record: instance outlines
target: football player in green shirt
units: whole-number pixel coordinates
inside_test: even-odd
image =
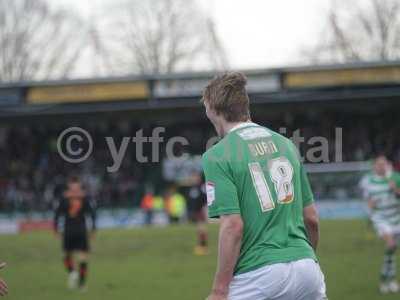
[[[206,178],[206,187],[209,217],[220,217],[218,266],[209,300],[265,300],[269,299],[290,300],[315,300],[326,299],[324,277],[317,262],[315,252],[319,239],[318,218],[307,176],[299,160],[297,149],[290,140],[269,129],[251,122],[245,76],[240,73],[227,73],[212,80],[205,89],[202,100],[206,109],[206,114],[222,139],[203,155],[203,167]]]

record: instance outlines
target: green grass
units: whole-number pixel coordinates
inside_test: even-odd
[[[216,263],[216,247],[217,225],[210,225],[211,255],[204,257],[193,256],[192,251],[195,240],[195,228],[191,226],[184,226],[164,228],[124,230],[110,230],[99,232],[93,247],[89,273],[89,291],[84,294],[66,290],[65,285],[66,275],[62,266],[59,241],[55,240],[50,233],[39,233],[10,236],[0,236],[0,260],[8,261],[8,265],[1,275],[8,281],[10,289],[9,300],[69,300],[73,299],[96,300],[106,299],[173,300],[189,300],[204,299],[209,292]],[[322,237],[319,252],[320,261],[326,277],[329,300],[352,300],[399,299],[399,296],[380,296],[377,291],[377,282],[383,251],[382,243],[374,237],[363,221],[323,221],[322,226]]]

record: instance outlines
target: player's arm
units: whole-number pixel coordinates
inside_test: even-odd
[[[400,196],[400,187],[397,186],[395,182],[391,181],[393,182],[390,182],[390,186],[394,193],[398,196]]]
[[[314,203],[311,203],[311,204],[303,208],[303,215],[305,226],[307,231],[308,237],[313,248],[316,252],[319,240],[319,217]]]
[[[59,232],[59,223],[60,217],[64,215],[64,211],[65,209],[64,205],[64,201],[63,199],[59,201],[55,210],[53,222],[53,228],[55,233],[58,234]]]
[[[359,183],[359,188],[361,192],[362,197],[366,202],[368,207],[368,211],[367,212],[370,218],[372,213],[375,210],[376,206],[376,200],[371,194],[368,187],[368,177],[363,177]]]
[[[240,215],[234,214],[236,215],[227,215],[221,216],[218,249],[218,265],[214,280],[212,291],[212,294],[223,296],[228,296],[229,285],[233,277],[233,272],[239,256],[243,231],[243,223]]]
[[[310,184],[308,178],[307,174],[302,165],[300,166],[301,178],[302,199],[303,203],[303,217],[305,226],[309,240],[311,244],[315,251],[316,251],[318,245],[319,239],[319,218],[318,213],[316,207],[314,203],[314,199]]]
[[[0,279],[0,296],[4,296],[7,295],[8,292],[8,288],[6,283],[1,277]],[[0,263],[0,269],[4,268],[6,264],[4,263]]]
[[[95,232],[97,227],[96,226],[96,211],[95,204],[93,201],[89,201],[88,198],[85,202],[86,206],[86,211],[89,215],[91,219],[91,230],[94,235]]]
[[[229,285],[232,279],[234,271],[239,255],[241,244],[243,228],[243,222],[240,214],[240,210],[236,187],[228,165],[225,161],[216,159],[208,159],[204,156],[203,161],[203,167],[206,179],[206,186],[208,209],[210,217],[220,217],[220,224],[218,254],[218,265],[213,284],[212,291],[209,299],[226,299],[229,289]]]
[[[397,173],[395,173],[392,177],[392,178],[389,183],[389,185],[392,190],[396,195],[396,196],[400,196],[400,175]]]

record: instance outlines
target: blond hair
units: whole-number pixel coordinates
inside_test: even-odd
[[[208,104],[217,114],[221,114],[227,122],[236,122],[247,121],[250,119],[249,102],[249,98],[245,87],[247,82],[246,76],[242,73],[238,72],[227,72],[212,79],[204,89],[202,101]]]

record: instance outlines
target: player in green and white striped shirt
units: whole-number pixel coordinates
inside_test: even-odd
[[[380,289],[382,293],[395,292],[399,292],[399,286],[396,280],[396,276],[395,253],[400,235],[400,201],[398,198],[400,194],[400,175],[392,171],[390,163],[385,156],[381,155],[375,159],[372,172],[364,176],[360,183],[364,198],[368,203],[370,219],[378,235],[385,243],[386,248],[385,253],[384,260],[381,272],[381,280]]]

